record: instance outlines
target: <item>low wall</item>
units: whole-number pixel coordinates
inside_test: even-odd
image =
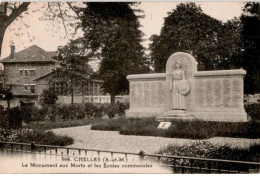
[[[73,100],[75,104],[76,103],[85,103],[89,102],[94,103],[110,103],[111,99],[110,100],[110,96],[102,95],[98,95],[96,96],[74,96]],[[58,96],[58,100],[57,103],[66,104],[70,104],[71,102],[71,96]]]
[[[244,99],[243,80],[246,70],[238,70],[207,71],[194,72],[194,81],[191,86],[195,88],[190,92],[192,100],[188,101],[194,103],[187,107],[187,112],[193,114],[197,120],[198,119],[212,121],[227,121],[234,122],[247,120],[247,114],[245,113],[243,101]],[[130,108],[126,114],[129,117],[156,117],[169,110],[167,103],[168,98],[166,98],[166,73],[159,73],[155,74],[150,74],[132,75],[126,76],[130,84]]]

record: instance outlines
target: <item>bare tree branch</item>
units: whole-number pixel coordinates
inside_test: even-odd
[[[80,17],[78,13],[79,13],[71,4],[71,2],[67,2],[67,4],[75,13],[78,17],[80,20]]]
[[[47,7],[52,14],[53,14],[53,15],[55,19],[56,15],[52,10],[50,4],[50,2],[48,2],[47,5]]]
[[[27,11],[28,5],[29,7],[30,2],[23,2],[18,8],[13,10],[9,17],[7,18],[6,22],[6,26],[8,26],[19,16],[25,11]]]
[[[68,35],[67,28],[65,24],[65,20],[63,16],[62,9],[61,11],[60,3],[57,3],[59,10],[60,15],[65,31],[65,35],[67,36]]]
[[[8,2],[5,2],[4,5],[4,12],[6,16],[7,14],[7,10]]]

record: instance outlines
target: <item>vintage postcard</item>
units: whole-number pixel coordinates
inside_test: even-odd
[[[0,174],[35,173],[93,173],[176,174],[183,173],[187,174],[260,173],[260,62],[260,2],[186,2],[138,1],[96,2],[88,1],[28,2],[0,1]]]

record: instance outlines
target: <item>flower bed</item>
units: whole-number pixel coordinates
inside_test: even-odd
[[[218,136],[223,137],[248,138],[260,138],[260,123],[255,121],[247,122],[231,122],[233,123],[225,122],[213,122],[201,121],[179,122],[174,122],[170,128],[165,130],[157,129],[159,122],[155,121],[155,118],[135,119],[128,119],[123,117],[120,119],[102,121],[92,126],[92,130],[105,130],[120,131],[120,134],[129,135],[154,136],[158,136],[174,138],[199,139],[205,139]]]

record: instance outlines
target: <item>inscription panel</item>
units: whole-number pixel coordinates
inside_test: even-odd
[[[136,81],[130,83],[130,96],[131,108],[139,109],[146,108],[164,108],[165,104],[165,81]]]
[[[222,101],[223,99],[222,94],[223,90],[222,92],[222,87],[221,80],[216,80],[218,79],[214,80],[214,93],[215,103],[215,107],[222,107],[223,105],[223,101]]]
[[[241,81],[237,79],[235,79],[234,81],[233,79],[232,86],[232,102],[234,107],[238,107],[241,106],[241,102],[243,101],[242,96],[243,96],[242,85]]]
[[[241,78],[199,78],[195,80],[195,92],[196,106],[202,108],[229,108],[233,107],[236,108],[243,107],[243,79]]]
[[[146,82],[144,84],[144,94],[145,92],[144,97],[144,107],[148,107],[149,95],[149,84],[150,83]]]
[[[223,103],[224,107],[231,107],[232,100],[231,97],[231,93],[232,95],[231,90],[231,84],[229,80],[228,79],[224,79],[223,82]]]
[[[206,102],[205,106],[208,107],[212,107],[213,103],[213,92],[214,94],[213,89],[213,84],[212,80],[206,80]]]
[[[205,88],[206,90],[205,86],[206,86],[204,79],[200,79],[195,83],[196,85],[196,103],[198,107],[204,107],[205,99]]]

